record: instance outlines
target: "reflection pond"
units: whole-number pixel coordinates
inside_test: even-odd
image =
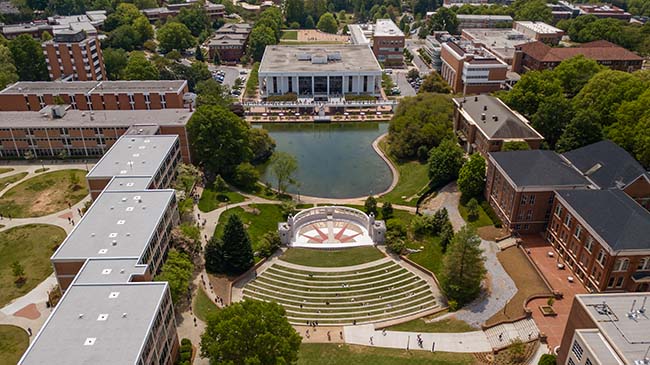
[[[349,198],[381,193],[391,185],[392,175],[390,168],[372,147],[372,142],[388,130],[388,123],[362,122],[322,124],[305,123],[279,124],[258,124],[253,127],[266,129],[277,144],[276,150],[294,155],[298,163],[298,169],[294,176],[297,184],[288,188],[289,193],[328,198]],[[275,187],[278,183],[268,168],[262,167],[261,180]]]

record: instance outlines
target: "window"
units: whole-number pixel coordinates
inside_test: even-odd
[[[529,203],[530,205],[534,205],[535,203],[535,195],[533,195],[531,194],[529,198]]]
[[[625,271],[628,269],[629,265],[629,260],[627,259],[617,259],[615,262],[613,271]]]
[[[600,265],[603,266],[604,266],[605,260],[606,259],[604,250],[602,248],[597,255],[597,260]]]
[[[637,265],[637,270],[642,271],[650,270],[650,257],[647,257],[640,260],[638,266]]]
[[[578,360],[581,360],[582,358],[583,353],[583,349],[580,344],[576,341],[575,340],[572,346],[572,351],[575,355]]]
[[[585,362],[585,365],[593,365],[593,364],[589,358],[587,358]]]
[[[621,288],[623,285],[624,281],[624,277],[621,276],[620,278],[619,276],[616,282],[616,288]]]
[[[568,365],[575,365],[575,363],[572,358],[569,358],[568,361]]]
[[[591,253],[593,248],[593,238],[590,236],[589,235],[585,244],[585,247],[588,252]]]
[[[608,281],[607,288],[611,288],[613,287],[615,278],[614,277],[610,277]]]
[[[571,218],[570,214],[567,214],[564,220],[564,224],[565,226],[570,227],[571,223]]]
[[[555,215],[558,217],[560,217],[562,212],[562,207],[559,205],[557,205],[555,211]]]
[[[580,237],[582,231],[582,227],[579,225],[577,225],[574,233],[574,237],[578,239],[579,241]]]
[[[527,196],[524,194],[522,194],[521,199],[521,205],[525,205],[527,202]]]

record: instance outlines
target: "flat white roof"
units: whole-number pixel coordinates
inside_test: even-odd
[[[390,19],[378,19],[376,22],[374,32],[374,36],[387,36],[404,37],[404,34],[394,22]]]
[[[110,149],[90,171],[87,175],[87,179],[100,178],[111,178],[115,176],[139,176],[144,177],[151,176],[155,176],[167,157],[178,143],[179,139],[177,135],[124,135],[117,140]]]
[[[563,30],[560,29],[546,23],[537,21],[516,21],[515,23],[524,27],[539,34],[550,34],[563,33]]]
[[[68,109],[61,118],[52,119],[45,111],[41,112],[33,111],[0,111],[0,128],[21,128],[32,127],[37,128],[50,127],[88,127],[129,126],[139,124],[174,125],[183,126],[187,124],[193,112],[186,109],[138,110],[113,110],[99,111],[77,110]]]
[[[272,45],[266,47],[259,69],[259,73],[265,73],[276,72],[289,74],[294,73],[302,73],[311,74],[317,72],[347,72],[351,73],[368,72],[381,73],[381,68],[372,51],[368,45],[316,45],[298,46]]]

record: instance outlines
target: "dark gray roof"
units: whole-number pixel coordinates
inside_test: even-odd
[[[610,190],[572,190],[558,191],[557,194],[596,232],[601,236],[614,251],[622,250],[650,249],[650,213],[621,190],[612,189]]]
[[[478,95],[471,97],[455,98],[454,101],[474,124],[490,139],[542,139],[544,138],[531,127],[526,119],[509,108],[500,99],[487,95]],[[485,119],[481,118],[485,114]]]
[[[517,151],[497,152],[489,153],[492,158],[518,187],[535,186],[548,186],[549,188],[567,186],[590,186],[589,181],[563,160],[561,156],[552,151],[544,150],[529,150],[525,151]]]
[[[620,188],[631,183],[641,176],[648,173],[639,162],[638,162],[626,151],[610,140],[605,140],[565,153],[562,155],[584,174],[593,169],[594,171],[587,175],[602,188]]]

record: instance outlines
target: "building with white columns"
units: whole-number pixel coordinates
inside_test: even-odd
[[[362,94],[376,96],[380,95],[382,72],[381,68],[372,51],[368,45],[336,45],[288,46],[275,45],[266,47],[258,72],[260,96],[264,98],[274,95],[282,95],[294,92],[298,97],[319,100],[327,100],[332,97],[339,98],[351,94],[357,95]]]

